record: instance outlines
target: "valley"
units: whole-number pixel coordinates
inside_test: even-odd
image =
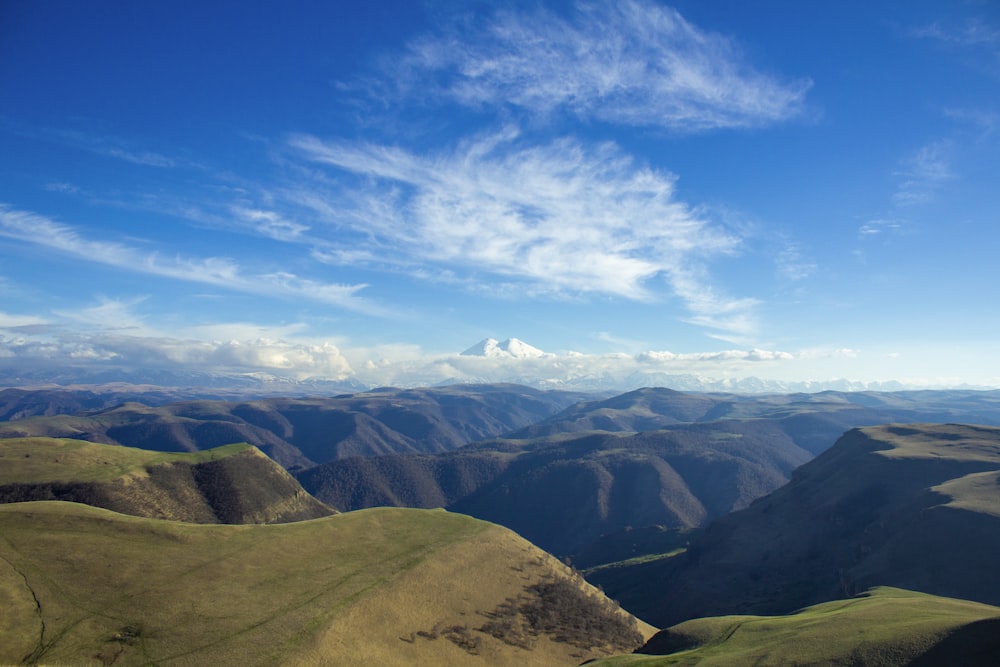
[[[934,664],[935,656],[964,656],[971,665],[994,649],[1000,590],[991,561],[1000,544],[1000,392],[825,393],[786,395],[685,394],[655,387],[609,397],[486,385],[417,390],[388,389],[333,397],[106,405],[72,412],[81,397],[66,395],[47,408],[41,395],[20,394],[6,404],[13,419],[0,423],[1,594],[12,610],[0,624],[0,664],[357,664],[580,664],[748,664],[758,661],[876,664]]]

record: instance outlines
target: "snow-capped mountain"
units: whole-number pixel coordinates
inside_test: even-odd
[[[477,356],[493,358],[511,358],[520,359],[537,358],[545,356],[544,352],[516,338],[509,338],[501,342],[493,338],[487,338],[460,353],[464,356]]]

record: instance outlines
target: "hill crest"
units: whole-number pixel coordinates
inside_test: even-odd
[[[164,453],[71,439],[25,438],[0,440],[0,503],[46,500],[67,500],[135,516],[202,523],[282,523],[316,518],[336,513],[333,509],[309,495],[290,474],[256,448],[246,444],[236,444],[195,453]]]
[[[203,525],[136,518],[72,503],[34,502],[0,506],[0,593],[9,604],[0,618],[0,663],[78,664],[88,660],[113,664],[314,665],[384,664],[466,665],[473,661],[494,665],[564,665],[634,649],[654,632],[638,623],[560,563],[507,529],[446,511],[374,509],[288,524],[247,526]],[[114,572],[114,586],[107,585],[107,572]]]

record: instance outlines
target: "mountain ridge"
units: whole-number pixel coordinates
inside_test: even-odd
[[[716,520],[677,557],[592,578],[634,612],[662,628],[690,618],[738,613],[765,614],[787,613],[804,606],[855,594],[873,586],[890,586],[989,604],[1000,604],[1000,576],[993,565],[993,556],[1000,547],[1000,496],[994,492],[1000,476],[1000,428],[953,424],[909,424],[868,427],[850,430],[833,447],[796,470],[788,484],[742,510]],[[649,595],[649,581],[658,581],[659,593]]]

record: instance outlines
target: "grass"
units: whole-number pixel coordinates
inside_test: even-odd
[[[891,444],[893,448],[877,452],[888,458],[908,458],[937,459],[945,457],[953,460],[995,462],[1000,461],[1000,428],[985,426],[976,426],[957,424],[900,424],[864,428],[864,432],[877,440]]]
[[[207,525],[134,518],[74,503],[36,502],[0,505],[0,664],[113,664],[213,665],[362,664],[468,664],[469,654],[453,641],[429,641],[416,634],[439,627],[479,627],[487,612],[545,577],[571,575],[564,566],[503,527],[439,510],[380,508],[281,525]],[[527,652],[483,634],[479,650],[486,664],[573,664],[602,655],[543,637]]]
[[[908,664],[963,627],[983,620],[1000,618],[1000,608],[968,601],[940,597],[880,586],[859,597],[816,605],[787,616],[726,616],[691,620],[669,628],[671,642],[677,650],[669,655],[639,655],[619,656],[594,663],[601,666],[657,667],[697,665],[705,667],[765,664],[770,665],[826,665],[839,664],[894,665]]]
[[[945,505],[973,512],[987,514],[993,516],[1000,516],[1000,508],[997,491],[1000,486],[1000,472],[995,471],[970,474],[934,487],[931,490],[952,499]]]
[[[129,475],[143,475],[147,467],[176,462],[195,464],[220,459],[250,449],[248,444],[234,444],[194,453],[166,453],[127,447],[99,444],[68,438],[26,437],[27,438],[0,439],[0,485],[54,482],[97,482],[108,481]]]
[[[420,563],[437,550],[480,533],[489,525],[458,515],[407,510],[372,510],[296,524],[257,526],[200,525],[133,518],[77,504],[46,502],[0,506],[0,565],[6,566],[1,590],[20,612],[12,629],[0,620],[0,663],[21,662],[27,653],[7,645],[7,637],[40,637],[34,655],[45,662],[77,662],[80,657],[112,653],[126,646],[117,636],[130,633],[127,648],[139,661],[234,662],[234,655],[259,664],[261,655],[276,658],[301,646],[310,637],[309,629],[322,627],[351,601]],[[35,613],[35,631],[24,633],[25,611],[35,599],[39,602],[44,632]]]

